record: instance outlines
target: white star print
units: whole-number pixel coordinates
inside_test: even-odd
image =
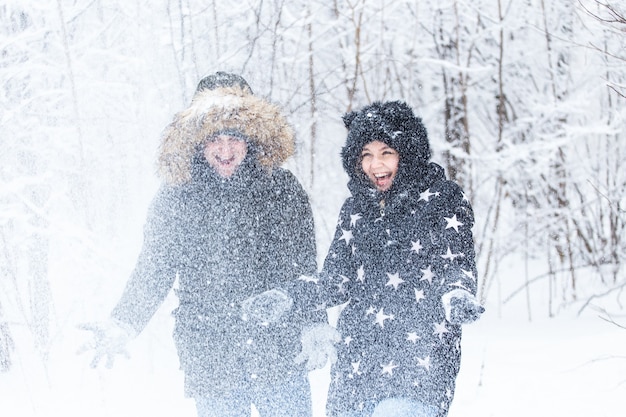
[[[422,279],[421,277],[420,281],[428,281],[430,285],[431,283],[432,285],[432,280],[435,276],[431,269],[431,268],[430,264],[427,269],[423,269],[419,270],[423,273]]]
[[[402,280],[399,276],[399,273],[393,274],[387,273],[389,280],[385,285],[386,286],[393,286],[395,290],[397,290],[399,285],[406,281]]]
[[[418,366],[425,368],[428,372],[430,369],[431,361],[430,356],[426,356],[428,357],[424,358],[425,359],[417,358],[418,364]]]
[[[348,230],[342,229],[342,236],[338,239],[341,240],[345,240],[346,244],[348,245],[351,239],[353,238],[353,234],[351,230]]]
[[[345,289],[344,285],[345,283],[351,281],[346,276],[340,275],[340,276],[342,279],[341,283],[335,285],[338,287],[338,292],[342,294],[345,292]]]
[[[451,284],[449,284],[450,286],[459,288],[464,289],[468,291],[470,290],[463,284],[461,280],[457,280],[457,281]]]
[[[356,362],[352,362],[351,364],[353,372],[353,373],[352,377],[355,373],[356,375],[360,375],[363,373],[359,371],[360,363],[360,361]]]
[[[418,302],[418,303],[423,299],[425,298],[424,291],[422,290],[414,289],[415,293],[416,302]]]
[[[394,315],[393,314],[389,315],[385,315],[383,307],[376,314],[376,318],[374,322],[384,328],[384,321],[388,319],[392,320],[394,319]]]
[[[392,360],[389,364],[385,365],[381,364],[380,366],[384,369],[382,369],[381,374],[387,374],[391,376],[393,375],[393,370],[399,366],[393,364],[393,362]]]
[[[350,224],[352,228],[353,227],[356,226],[357,221],[361,219],[362,217],[360,213],[358,213],[350,216],[351,218]]]
[[[431,196],[438,196],[439,194],[439,192],[433,193],[430,192],[430,189],[427,189],[427,190],[421,193],[419,198],[418,201],[423,200],[427,202],[428,202]]]
[[[344,342],[346,346],[349,346],[351,342],[354,339],[350,336],[348,336],[344,338]]]
[[[443,336],[443,334],[447,333],[450,331],[446,328],[445,321],[445,320],[440,323],[434,323],[434,330],[433,334],[439,336],[440,340],[442,340]]]
[[[458,257],[460,257],[465,256],[461,253],[453,254],[451,251],[450,247],[448,245],[447,251],[445,255],[440,255],[442,258],[448,260],[452,261]]]
[[[464,224],[460,222],[457,219],[457,217],[455,213],[451,218],[444,217],[445,221],[446,219],[447,224],[445,229],[452,228],[454,228],[457,233],[458,233],[458,228]]]
[[[474,276],[473,271],[469,271],[462,269],[461,270],[463,273],[465,275],[471,279],[473,281],[475,281],[476,280]]]
[[[363,282],[365,281],[364,270],[364,266],[362,265],[358,268],[357,273],[357,281]]]
[[[374,314],[375,314],[375,307],[371,306],[366,310],[366,316],[368,316]]]
[[[417,334],[416,332],[411,332],[407,333],[407,340],[413,343],[416,343],[420,338]]]
[[[420,242],[419,240],[415,242],[412,241],[412,246],[411,250],[416,251],[414,252],[419,253],[422,248],[423,250],[423,247]]]
[[[313,276],[310,276],[302,275],[297,279],[308,283],[311,282],[317,284],[319,280],[319,279]]]

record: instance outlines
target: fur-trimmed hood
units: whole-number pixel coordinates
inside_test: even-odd
[[[251,92],[237,87],[227,87],[201,91],[196,94],[188,108],[176,114],[173,120],[164,130],[160,146],[158,160],[158,174],[168,184],[177,185],[191,181],[191,166],[195,155],[205,140],[219,132],[238,132],[246,138],[254,149],[259,165],[269,172],[284,163],[294,152],[295,146],[294,131],[279,107],[260,97],[252,95]]]

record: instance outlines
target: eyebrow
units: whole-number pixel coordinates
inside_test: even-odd
[[[387,145],[386,145],[380,149],[380,151],[391,150],[397,152],[395,149]],[[366,146],[362,149],[361,153],[366,152],[374,152]]]

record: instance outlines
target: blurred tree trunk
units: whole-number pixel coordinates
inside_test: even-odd
[[[572,237],[569,211],[570,203],[568,192],[571,176],[568,170],[568,161],[564,148],[560,147],[556,151],[552,161],[552,176],[546,179],[547,191],[547,202],[552,206],[554,221],[549,229],[550,238],[558,256],[560,264],[564,265],[569,272],[570,276],[569,284],[570,288],[570,296],[576,299],[576,280],[571,237]],[[552,103],[557,108],[559,103],[567,100],[569,93],[570,63],[571,59],[566,48],[555,49],[552,40],[554,34],[560,38],[569,38],[573,29],[573,15],[569,7],[562,6],[557,10],[547,10],[545,0],[541,1],[545,35],[550,90],[552,94]],[[567,140],[565,132],[569,122],[566,116],[562,115],[554,120],[553,129],[557,132],[558,138]],[[560,21],[556,28],[552,29],[553,25],[548,23],[552,19]],[[556,109],[557,114],[561,111]],[[552,11],[552,15],[548,14]]]
[[[468,62],[461,62],[464,54],[470,55],[471,51],[461,50],[463,45],[460,32],[467,33],[467,28],[461,27],[462,23],[459,19],[457,2],[455,0],[452,5],[452,13],[447,15],[441,8],[438,12],[438,23],[435,41],[439,57],[442,61],[454,63],[453,68],[442,67],[442,85],[444,93],[444,131],[448,147],[444,154],[448,174],[450,179],[458,183],[468,194],[473,195],[469,165],[467,161],[471,151],[468,116],[467,76],[463,69],[467,69]]]
[[[308,67],[310,103],[310,145],[309,149],[310,157],[310,175],[309,190],[314,190],[316,155],[317,129],[317,117],[316,84],[315,80],[316,76],[314,58],[315,56],[313,32],[313,16],[310,7],[310,3],[307,3],[307,18],[306,29],[308,37]]]
[[[486,301],[488,290],[494,280],[498,279],[497,275],[499,266],[499,252],[496,247],[498,243],[496,238],[498,229],[500,225],[500,219],[503,201],[503,186],[504,180],[501,174],[498,174],[495,183],[496,190],[489,206],[488,214],[484,219],[485,225],[490,225],[490,232],[487,242],[478,242],[478,253],[486,253],[483,257],[483,265],[481,285],[479,289],[479,294],[483,303]],[[504,50],[505,50],[502,7],[500,0],[498,0],[498,17],[499,27],[497,43],[498,47],[496,63],[497,67],[497,91],[496,95],[497,103],[496,108],[497,122],[497,136],[496,149],[501,150],[503,146],[503,138],[505,129],[509,122],[509,118],[507,110],[506,94],[504,90],[504,86],[505,82],[504,77]],[[487,248],[484,252],[482,250],[483,246]],[[497,303],[501,303],[500,299]]]
[[[0,372],[7,372],[11,369],[12,365],[12,354],[15,347],[14,343],[8,323],[5,320],[1,302],[0,305]]]
[[[46,130],[55,118],[55,110],[45,111],[46,107],[52,107],[46,97],[48,81],[32,75],[32,68],[41,66],[44,76],[48,74],[44,57],[51,45],[47,42],[41,42],[39,32],[42,28],[36,16],[19,8],[6,8],[0,16],[5,37],[21,38],[24,42],[16,47],[5,42],[0,69],[7,75],[3,90],[3,101],[10,109],[23,108],[29,116],[29,121],[11,117],[16,114],[10,110],[4,114],[6,126],[11,126],[11,134],[2,136],[6,143],[0,161],[0,196],[1,206],[9,215],[0,221],[0,230],[5,248],[0,266],[3,293],[14,307],[10,315],[30,330],[36,348],[42,359],[47,360],[50,344],[50,311],[52,298],[49,279],[50,222],[52,183],[46,180],[54,178],[56,165],[52,157],[63,160],[62,155],[55,155],[50,146],[50,135]],[[13,345],[5,323],[1,336],[5,340],[2,344],[5,354],[7,346]],[[57,16],[54,4],[49,10],[52,19]],[[67,59],[67,50],[61,47],[57,49],[64,51]],[[79,142],[74,142],[78,149],[82,149]]]

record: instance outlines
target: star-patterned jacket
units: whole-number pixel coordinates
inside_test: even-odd
[[[425,176],[414,186],[404,184],[383,195],[355,178],[349,184],[352,195],[344,204],[341,210],[335,235],[321,273],[307,282],[307,286],[314,286],[315,302],[325,302],[327,307],[349,301],[340,314],[337,326],[343,338],[338,347],[338,360],[332,368],[328,407],[330,417],[345,409],[359,409],[388,397],[409,397],[436,407],[445,415],[453,396],[456,376],[459,371],[461,328],[446,321],[442,300],[444,293],[460,288],[475,295],[477,285],[472,232],[473,212],[467,199],[458,185],[445,179],[443,168],[430,162]]]

